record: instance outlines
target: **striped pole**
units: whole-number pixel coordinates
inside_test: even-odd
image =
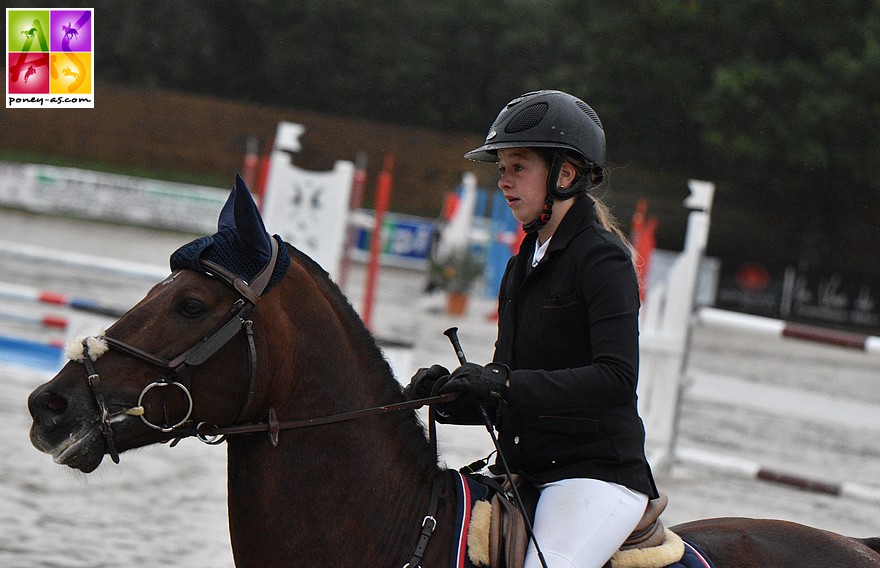
[[[115,307],[102,305],[92,299],[72,297],[61,293],[42,290],[28,286],[16,284],[0,282],[0,299],[5,299],[65,306],[77,310],[118,318],[126,311]]]
[[[7,364],[54,373],[58,371],[63,365],[62,355],[63,348],[60,342],[55,341],[43,342],[0,335],[0,365]],[[9,375],[15,377],[15,373]]]
[[[804,491],[834,496],[848,497],[869,502],[880,503],[880,488],[865,485],[846,481],[836,483],[807,477],[794,473],[770,469],[750,460],[716,454],[693,448],[678,448],[675,455],[676,461],[736,476],[790,486]]]
[[[701,307],[698,311],[696,317],[698,323],[709,326],[733,329],[779,337],[793,338],[860,350],[874,354],[880,354],[880,337],[864,335],[801,324],[797,324],[760,316],[739,313],[708,307]]]
[[[60,250],[52,248],[0,240],[0,257],[19,259],[30,262],[36,260],[43,262],[50,262],[54,265],[89,269],[103,273],[133,278],[154,283],[164,279],[171,273],[169,268],[156,265]]]
[[[50,328],[65,330],[69,325],[69,321],[65,317],[50,314],[46,314],[42,316],[31,316],[7,312],[0,312],[0,321],[10,321]]]

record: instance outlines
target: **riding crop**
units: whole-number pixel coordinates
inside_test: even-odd
[[[525,506],[519,493],[508,465],[494,431],[494,425],[485,408],[484,404],[478,400],[477,403],[485,424],[497,453],[499,461],[508,480],[517,506],[523,518],[524,522],[529,538],[534,543],[537,554],[543,568],[547,568],[546,562],[534,533],[533,528],[526,512]],[[460,365],[467,363],[467,361],[457,335],[458,327],[452,327],[443,332],[449,339],[454,349]]]

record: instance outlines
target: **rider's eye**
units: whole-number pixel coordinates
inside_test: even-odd
[[[184,316],[192,318],[197,317],[203,314],[207,311],[206,305],[201,301],[191,298],[185,298],[178,303],[177,312]]]

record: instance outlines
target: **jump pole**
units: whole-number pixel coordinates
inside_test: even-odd
[[[155,282],[165,279],[171,273],[169,268],[155,265],[80,253],[35,245],[0,240],[0,257],[24,260],[30,262],[36,260],[43,262],[49,262],[56,265],[97,270],[104,273],[134,278],[142,281]]]
[[[38,371],[56,373],[63,365],[62,359],[63,349],[61,342],[52,341],[48,342],[36,341],[0,335],[0,366],[12,365]],[[11,379],[22,378],[20,373],[13,372],[8,374]]]
[[[72,309],[118,318],[124,313],[125,309],[103,305],[93,300],[86,298],[68,296],[62,293],[39,289],[24,285],[0,282],[0,300],[5,299],[17,301],[41,303],[68,307]]]
[[[47,328],[52,328],[66,330],[69,325],[68,319],[62,316],[51,314],[47,314],[40,316],[31,316],[14,313],[0,312],[0,321],[10,321]]]
[[[880,337],[864,335],[802,324],[797,324],[760,316],[739,313],[708,307],[701,307],[697,313],[696,319],[697,323],[708,326],[746,331],[752,333],[777,337],[797,339],[833,345],[846,348],[861,350],[871,354],[880,354]]]
[[[389,154],[384,157],[383,168],[377,179],[377,189],[373,227],[370,245],[370,253],[363,304],[363,308],[361,316],[367,328],[372,329],[371,320],[373,301],[380,268],[380,257],[382,245],[382,231],[385,213],[389,205],[393,178],[392,174],[395,158],[393,154]]]
[[[880,488],[848,481],[834,482],[808,477],[795,473],[765,467],[754,461],[709,452],[694,448],[677,448],[675,456],[676,461],[684,464],[715,471],[737,477],[763,481],[792,487],[803,491],[841,497],[846,497],[880,504]]]

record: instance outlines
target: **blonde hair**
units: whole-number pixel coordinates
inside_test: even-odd
[[[593,188],[589,192],[585,190],[583,194],[590,198],[594,202],[597,219],[602,227],[617,236],[628,251],[633,262],[637,262],[637,253],[629,239],[619,226],[609,207],[595,193]],[[566,150],[564,160],[572,165],[578,174],[575,182],[591,186],[598,181],[598,187],[604,187],[608,174],[606,167],[604,171],[588,161],[578,153]],[[595,179],[601,175],[601,180]]]
[[[628,251],[634,263],[637,261],[637,255],[635,249],[627,236],[623,232],[618,225],[617,221],[611,212],[610,208],[597,196],[591,194],[587,196],[594,202],[597,219],[602,227],[616,235],[621,241]]]

